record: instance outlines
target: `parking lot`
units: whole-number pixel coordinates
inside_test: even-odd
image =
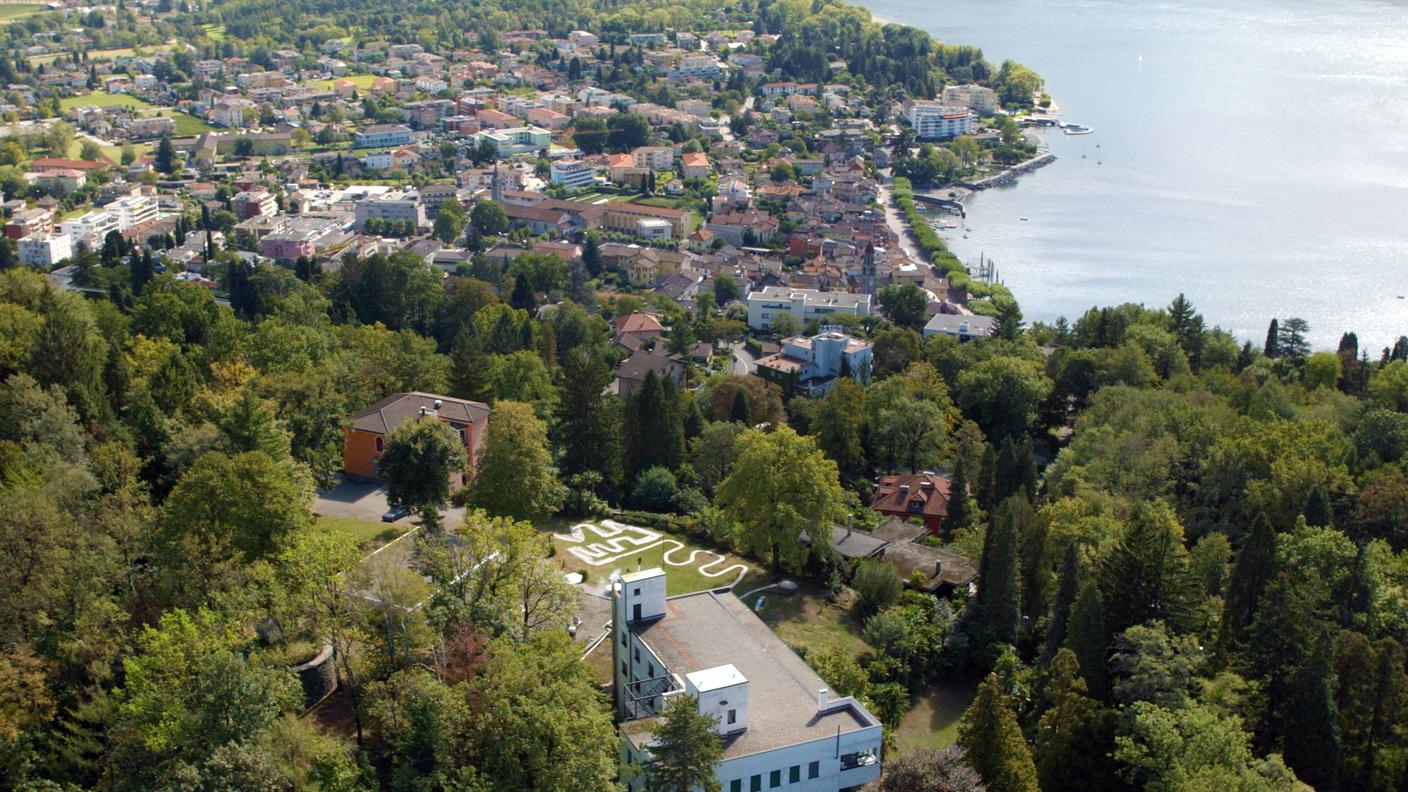
[[[378,522],[389,509],[384,482],[360,479],[339,475],[339,483],[331,489],[318,488],[313,509],[318,516],[356,519],[370,522]],[[443,523],[447,526],[457,526],[464,518],[465,510],[460,507],[446,507],[442,514]],[[397,525],[412,526],[415,522],[413,515],[396,520]]]

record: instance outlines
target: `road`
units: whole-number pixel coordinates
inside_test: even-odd
[[[888,182],[882,179],[878,185],[879,200],[884,210],[886,223],[892,232],[898,237],[900,248],[907,256],[917,262],[925,261],[910,236],[906,221],[892,200],[892,191]]]
[[[752,375],[757,370],[756,359],[743,343],[737,343],[731,346],[732,359],[732,370],[735,375],[744,376]]]

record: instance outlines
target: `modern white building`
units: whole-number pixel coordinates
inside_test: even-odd
[[[93,210],[79,217],[63,221],[60,225],[61,232],[70,237],[75,248],[82,243],[92,250],[100,248],[108,232],[121,231],[118,216],[105,210]]]
[[[640,239],[658,241],[672,239],[673,225],[667,220],[656,218],[638,218],[636,222],[636,236]]]
[[[150,196],[140,195],[131,195],[119,199],[105,206],[104,210],[117,216],[119,230],[124,231],[143,224],[156,220],[158,216],[158,205],[156,200]]]
[[[72,255],[72,238],[65,234],[36,234],[17,240],[17,250],[19,260],[26,265],[49,269]]]
[[[532,126],[487,130],[476,133],[479,141],[488,140],[495,146],[500,157],[508,157],[516,154],[535,153],[549,147],[551,143],[551,133],[547,130]]]
[[[982,116],[989,116],[995,114],[999,106],[997,94],[993,89],[973,84],[947,86],[943,89],[941,100],[942,104],[952,106],[961,106],[969,108]]]
[[[648,169],[656,171],[664,171],[672,168],[674,161],[674,152],[672,148],[667,146],[643,146],[635,149],[632,154],[635,167]]]
[[[856,789],[879,776],[883,729],[879,721],[852,697],[831,697],[824,681],[729,590],[711,590],[667,598],[665,571],[654,568],[622,575],[611,582],[613,697],[620,724],[622,767],[641,765],[648,756],[659,714],[672,698],[688,695],[696,699],[699,711],[714,717],[723,746],[723,757],[715,769],[724,792],[758,792],[777,789],[787,792],[839,792]],[[625,782],[632,791],[644,788],[645,777],[635,774]]]
[[[757,360],[757,376],[778,383],[787,395],[800,394],[812,397],[824,395],[840,377],[848,377],[862,384],[869,383],[873,364],[873,344],[851,336],[838,326],[823,326],[819,334],[811,337],[797,336],[784,340],[781,352]]]
[[[996,321],[994,317],[977,315],[962,315],[938,313],[931,318],[923,329],[924,336],[939,335],[947,335],[956,337],[961,341],[967,341],[976,338],[987,338],[992,336],[996,327]]]
[[[590,164],[577,160],[556,160],[550,164],[550,177],[552,185],[559,185],[574,189],[592,186],[596,183],[596,168]]]
[[[768,330],[777,316],[784,314],[791,315],[801,326],[813,319],[822,319],[836,314],[863,317],[871,315],[871,295],[836,291],[821,291],[780,286],[768,286],[758,291],[752,292],[747,297],[749,327],[756,330]]]
[[[910,123],[918,138],[931,140],[952,138],[970,133],[972,129],[972,112],[967,107],[946,105],[940,102],[915,100],[904,107],[904,116]]]
[[[356,226],[359,230],[363,228],[367,220],[409,221],[418,228],[428,225],[424,207],[415,193],[390,192],[377,196],[368,198],[357,203],[355,207]]]

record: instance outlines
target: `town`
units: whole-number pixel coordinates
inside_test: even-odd
[[[454,4],[466,27],[419,5],[124,0],[115,5],[3,5],[0,123],[0,493],[14,508],[0,535],[0,688],[0,774],[19,788],[354,790],[1005,791],[1198,788],[1390,790],[1406,776],[1404,618],[1408,420],[1408,338],[1373,362],[1349,332],[1336,353],[1310,350],[1302,318],[1274,319],[1263,347],[1208,326],[1181,294],[1167,308],[1099,307],[1071,322],[1031,322],[991,269],[958,260],[934,230],[966,193],[1052,161],[1033,129],[1055,124],[1040,75],[841,4],[692,3],[671,15],[583,0],[579,15],[502,0]],[[1350,723],[1380,698],[1386,714]],[[1336,722],[1334,736],[1296,725]]]

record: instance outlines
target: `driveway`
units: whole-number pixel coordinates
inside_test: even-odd
[[[350,518],[372,522],[378,522],[389,507],[384,482],[354,478],[339,474],[339,483],[331,489],[318,488],[313,508],[315,513],[321,516]],[[448,507],[442,513],[442,521],[447,527],[458,526],[464,519],[465,509],[461,507]],[[410,526],[417,522],[413,516],[400,519],[395,524]]]
[[[741,376],[753,375],[757,369],[756,360],[744,344],[738,343],[731,346],[732,358],[732,373]]]

